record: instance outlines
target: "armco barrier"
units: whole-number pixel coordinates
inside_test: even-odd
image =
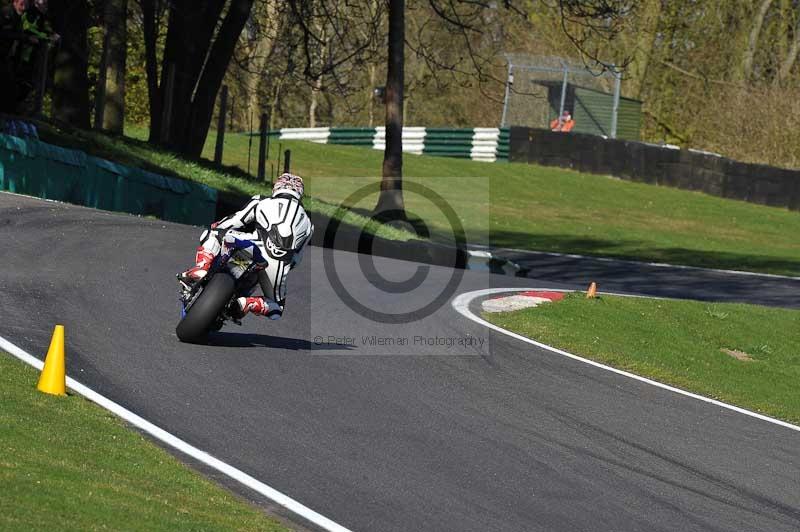
[[[79,150],[68,150],[29,138],[20,138],[0,134],[0,190],[13,192],[106,210],[153,216],[166,220],[203,226],[214,220],[218,191],[204,185],[170,177],[163,176],[89,156]]]
[[[508,151],[509,133],[508,128],[469,128],[463,129],[447,128],[403,127],[403,151],[409,153],[461,158],[490,162],[508,160]],[[270,135],[277,136],[282,140],[305,140],[320,143],[367,146],[380,150],[385,149],[385,127],[367,128],[343,128],[285,128],[271,131]]]
[[[574,133],[565,134],[538,129],[512,127],[509,134],[508,157],[511,162],[523,162],[574,169],[582,172],[609,175],[623,179],[704,192],[711,195],[800,211],[800,171],[790,170],[755,164],[742,163],[714,154],[693,150],[680,149],[675,146],[666,146],[605,138],[586,134]]]

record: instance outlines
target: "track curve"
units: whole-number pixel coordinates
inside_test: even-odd
[[[800,440],[794,432],[563,359],[465,320],[446,305],[422,321],[406,325],[376,324],[349,310],[327,283],[320,249],[311,248],[303,265],[291,278],[286,318],[277,324],[247,320],[244,327],[216,337],[213,346],[180,345],[173,334],[178,309],[173,276],[191,256],[198,229],[0,193],[0,241],[4,243],[0,276],[0,334],[34,354],[45,350],[54,322],[66,325],[70,374],[118,403],[353,530],[797,530],[800,525]],[[366,305],[401,312],[417,308],[451,276],[449,269],[431,267],[427,282],[409,295],[390,295],[370,288],[360,275],[357,254],[334,253],[342,283]],[[465,272],[458,292],[491,287],[491,283],[531,287],[536,281]],[[417,265],[377,258],[378,271],[397,280],[408,277]],[[397,338],[407,338],[410,345],[398,345]]]

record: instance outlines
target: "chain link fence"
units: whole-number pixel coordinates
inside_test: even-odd
[[[639,138],[641,102],[621,97],[621,77],[619,73],[609,70],[593,70],[583,64],[557,57],[545,56],[530,56],[522,54],[506,54],[508,73],[504,102],[501,127],[518,126],[553,129],[553,124],[559,126],[558,119],[568,112],[575,124],[572,131],[599,135],[614,138]]]

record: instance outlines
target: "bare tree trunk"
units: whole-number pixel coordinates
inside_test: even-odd
[[[264,30],[260,37],[255,48],[254,55],[248,74],[248,80],[247,85],[248,89],[247,102],[247,106],[248,112],[253,112],[257,115],[260,115],[260,104],[259,91],[265,68],[272,51],[278,31],[274,33]],[[268,1],[266,4],[266,16],[269,21],[275,21],[271,23],[277,24],[278,9],[279,1]]]
[[[162,100],[158,83],[158,68],[157,49],[158,27],[160,13],[156,4],[160,0],[140,0],[143,18],[143,33],[145,49],[145,66],[147,81],[150,121],[149,143],[159,143],[162,115]]]
[[[758,41],[766,14],[773,0],[762,0],[758,10],[754,18],[752,27],[749,35],[748,44],[743,55],[742,66],[742,81],[747,81],[752,77],[753,63]]]
[[[388,62],[387,66],[385,131],[386,139],[379,200],[375,210],[382,219],[405,219],[405,213],[402,189],[402,170],[403,158],[402,147],[404,68],[404,41],[405,35],[404,0],[389,0]]]
[[[233,121],[242,124],[248,124],[252,116],[260,116],[267,102],[262,101],[266,81],[265,70],[272,57],[276,35],[281,35],[283,21],[280,12],[281,0],[261,0],[254,3],[250,19],[255,25],[244,30],[234,53],[237,68],[229,68],[225,82],[229,86],[232,100],[241,104],[232,108]]]
[[[270,108],[269,129],[271,130],[275,129],[276,117],[276,112],[280,97],[283,84],[286,77],[281,77],[275,85],[273,97],[270,104]]]
[[[370,128],[374,127],[374,106],[375,96],[373,92],[375,88],[376,68],[374,64],[371,64],[369,68],[369,79],[370,81],[368,93],[368,102],[369,124]]]
[[[160,139],[165,146],[183,152],[189,139],[198,132],[192,128],[191,119],[197,92],[204,90],[199,81],[207,65],[213,61],[211,46],[217,44],[222,36],[222,26],[217,30],[224,9],[228,3],[224,0],[170,0],[169,5],[169,21],[162,62],[160,87],[165,87],[167,70],[163,65],[174,64],[175,82],[171,97],[173,102],[170,119],[170,128],[167,141]],[[222,25],[236,13],[241,2],[237,0],[232,0]],[[238,39],[241,27],[230,44],[232,48]],[[161,94],[162,102],[165,94]],[[208,130],[202,132],[204,136]]]
[[[316,127],[316,113],[318,105],[318,101],[322,88],[322,76],[320,76],[314,80],[311,89],[311,95],[309,109],[309,127],[312,128]]]
[[[215,100],[240,35],[250,13],[254,0],[233,0],[219,28],[217,36],[209,50],[207,59],[197,83],[197,88],[191,103],[188,119],[185,124],[177,124],[172,128],[179,128],[182,134],[177,143],[178,151],[192,157],[199,157],[203,149],[212,117]]]
[[[101,81],[104,85],[99,93],[103,95],[98,118],[98,123],[94,126],[117,134],[122,134],[124,125],[125,95],[125,83],[127,48],[127,0],[106,0],[105,11],[105,17],[106,35],[104,41]]]
[[[790,47],[784,59],[781,63],[777,78],[778,83],[782,83],[787,80],[796,61],[798,54],[800,51],[800,19],[795,27],[793,39]]]
[[[641,99],[643,89],[658,33],[658,27],[662,7],[661,0],[645,0],[639,8],[641,12],[641,24],[636,39],[636,45],[631,66],[631,78],[627,83],[631,95],[637,99]]]
[[[53,92],[53,114],[55,118],[80,128],[89,129],[90,125],[88,66],[88,46],[87,37],[89,18],[89,8],[86,0],[78,0],[71,2],[53,2],[50,9],[54,29],[62,38],[55,57],[55,68]]]

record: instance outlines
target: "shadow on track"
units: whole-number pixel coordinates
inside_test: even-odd
[[[217,332],[209,334],[208,341],[208,345],[214,346],[252,348],[253,347],[263,347],[296,351],[345,350],[343,351],[354,349],[354,346],[346,345],[323,344],[319,345],[305,339],[285,337],[251,333],[239,333]]]

